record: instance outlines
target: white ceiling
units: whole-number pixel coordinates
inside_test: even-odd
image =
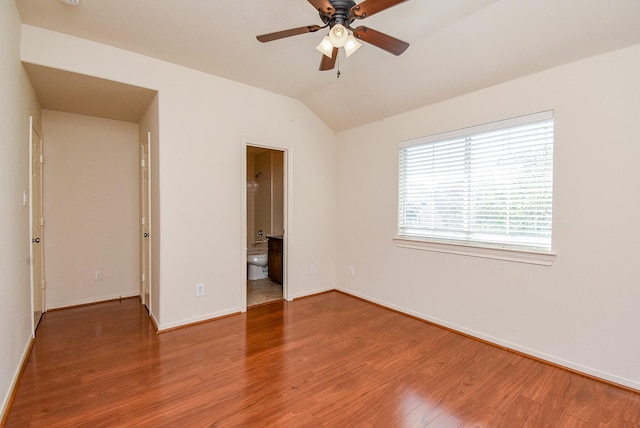
[[[256,35],[322,22],[313,6],[305,0],[81,0],[78,7],[67,6],[56,0],[16,0],[23,22],[136,52],[299,99],[336,132],[569,62],[640,43],[640,0],[411,0],[358,22],[410,43],[409,49],[398,58],[367,43],[347,60],[341,51],[336,70],[319,72],[320,54],[314,49],[324,35],[324,30],[262,44],[255,39]],[[342,76],[335,77],[338,65]]]

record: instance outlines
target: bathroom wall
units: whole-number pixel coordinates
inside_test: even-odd
[[[267,248],[266,237],[270,235],[278,235],[283,233],[283,180],[284,174],[283,152],[248,146],[247,151],[247,248]],[[262,243],[254,244],[257,241],[265,241]],[[258,235],[262,230],[262,236]]]

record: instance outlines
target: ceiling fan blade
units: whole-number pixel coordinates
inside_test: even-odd
[[[334,68],[338,53],[338,48],[333,47],[332,56],[333,57],[329,58],[326,55],[322,54],[322,59],[321,61],[319,70],[321,71],[325,71],[330,70]]]
[[[330,2],[329,0],[308,0],[321,14],[332,15],[336,12],[333,6]]]
[[[267,34],[256,36],[257,40],[261,42],[267,42],[293,36],[317,31],[323,27],[316,25],[307,26],[285,30]]]
[[[397,56],[403,53],[409,46],[409,44],[403,41],[372,29],[365,26],[360,26],[353,30],[354,36],[357,38],[384,50]]]
[[[379,12],[409,0],[364,0],[364,1],[354,6],[351,10],[350,14],[352,18],[362,19],[373,15]]]

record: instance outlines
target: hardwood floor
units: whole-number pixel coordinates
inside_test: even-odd
[[[531,427],[640,426],[640,394],[611,386],[484,344],[336,292],[331,292],[291,302],[280,301],[250,309],[247,313],[156,335],[144,310],[136,298],[46,313],[7,419],[7,427],[67,427],[155,426],[177,427],[228,426],[431,427]]]

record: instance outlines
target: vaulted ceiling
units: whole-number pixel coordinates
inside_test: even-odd
[[[67,6],[58,0],[16,0],[23,22],[150,56],[301,100],[336,132],[576,60],[640,43],[640,0],[410,0],[368,18],[360,23],[410,43],[409,50],[397,57],[366,43],[347,60],[341,51],[335,70],[319,72],[320,54],[315,49],[327,30],[291,37],[263,44],[256,40],[256,35],[307,25],[321,24],[317,10],[306,0],[247,0],[227,1],[203,0],[81,0],[78,7]]]

